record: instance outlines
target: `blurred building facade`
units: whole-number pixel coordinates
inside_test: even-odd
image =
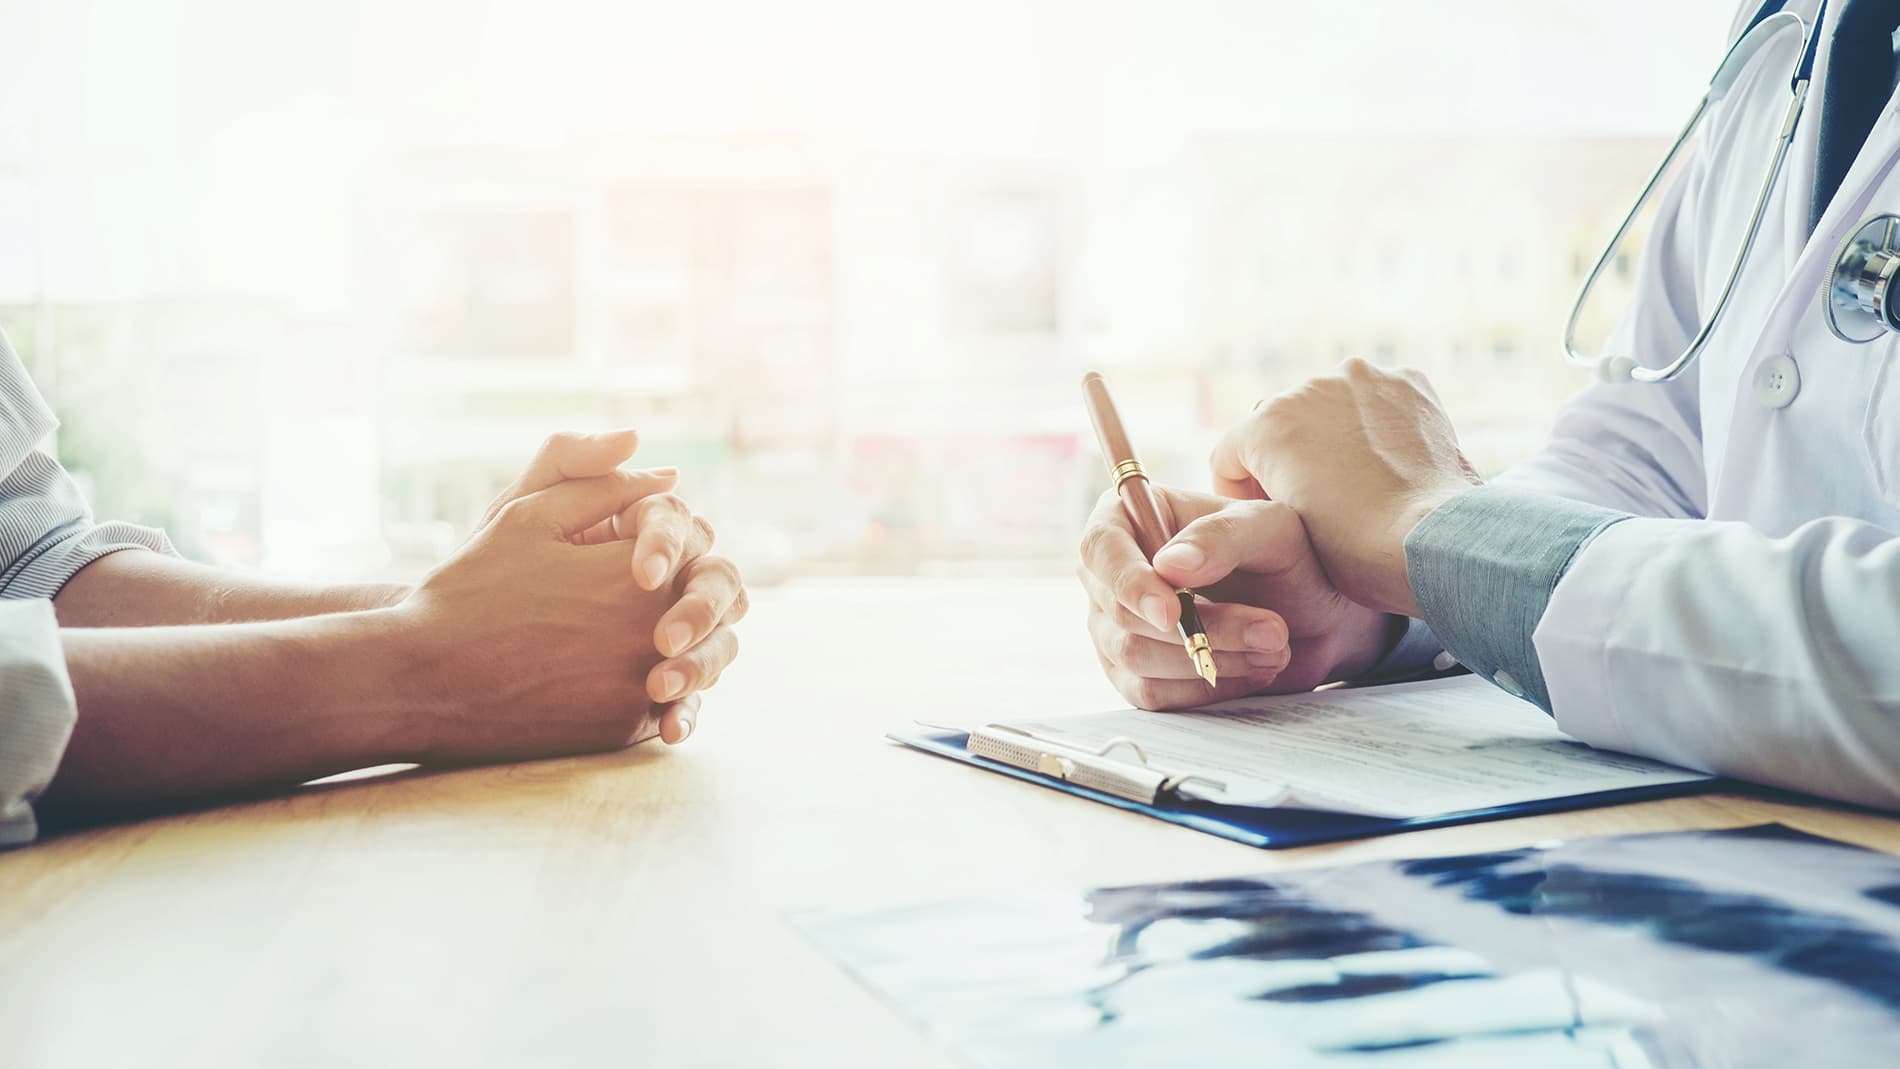
[[[955,562],[1011,560],[1066,567],[1077,525],[1106,481],[1076,400],[1085,366],[1109,373],[1153,472],[1198,486],[1213,437],[1253,402],[1354,355],[1424,368],[1437,382],[1479,467],[1496,468],[1531,450],[1557,403],[1583,381],[1563,366],[1555,342],[1573,292],[1663,144],[1646,138],[1418,136],[1199,139],[1157,161],[875,153],[803,138],[649,137],[560,153],[444,153],[401,160],[358,213],[346,300],[182,292],[50,292],[34,280],[30,211],[0,214],[1,322],[67,420],[58,446],[108,513],[167,524],[193,553],[321,574],[410,574],[449,551],[549,430],[637,426],[644,440],[637,461],[679,464],[694,504],[717,523],[729,550],[763,576],[796,570],[903,571]]]

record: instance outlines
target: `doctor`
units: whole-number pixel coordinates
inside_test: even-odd
[[[1176,492],[1166,498],[1182,531],[1147,567],[1111,498],[1094,515],[1083,546],[1093,637],[1107,672],[1130,701],[1155,709],[1209,701],[1171,636],[1175,586],[1196,585],[1220,602],[1205,615],[1223,679],[1213,699],[1423,669],[1447,655],[1552,715],[1567,733],[1595,745],[1859,803],[1900,808],[1900,297],[1886,213],[1900,213],[1900,118],[1893,47],[1900,1],[1751,3],[1733,25],[1734,48],[1697,119],[1685,169],[1661,189],[1654,226],[1641,255],[1637,296],[1600,361],[1603,378],[1562,409],[1544,450],[1497,480],[1482,484],[1460,454],[1452,427],[1422,375],[1354,362],[1260,405],[1214,452],[1215,496]]]

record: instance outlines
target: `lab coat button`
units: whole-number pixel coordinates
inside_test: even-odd
[[[1758,402],[1768,408],[1784,408],[1794,400],[1800,389],[1800,378],[1798,366],[1791,355],[1783,354],[1764,361],[1758,368],[1754,376],[1753,385],[1755,396]]]
[[[1514,697],[1520,698],[1524,697],[1524,691],[1512,675],[1505,671],[1500,670],[1493,675],[1492,680],[1496,685]]]

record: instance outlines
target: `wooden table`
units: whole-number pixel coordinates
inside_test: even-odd
[[[1025,888],[1068,888],[1508,847],[1551,838],[1777,822],[1900,853],[1900,822],[1870,815],[1723,794],[1459,827],[1283,852],[1255,850],[890,746],[881,733],[912,718],[960,719],[1034,710],[1085,711],[1119,705],[1085,646],[1082,599],[1071,582],[937,579],[808,583],[760,592],[740,663],[713,696],[690,746],[454,773],[410,774],[308,789],[294,796],[70,834],[0,857],[0,1066],[445,1066],[948,1066],[953,1063],[784,926],[781,911],[807,906],[874,906]]]

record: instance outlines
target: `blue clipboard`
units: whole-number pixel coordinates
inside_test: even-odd
[[[925,730],[914,734],[890,733],[887,738],[909,747],[1174,824],[1258,848],[1281,849],[1435,827],[1680,796],[1728,788],[1727,781],[1714,779],[1632,788],[1545,799],[1525,803],[1419,817],[1397,818],[1297,809],[1244,807],[1185,800],[1150,805],[1087,788],[1032,771],[968,753],[966,732]]]

